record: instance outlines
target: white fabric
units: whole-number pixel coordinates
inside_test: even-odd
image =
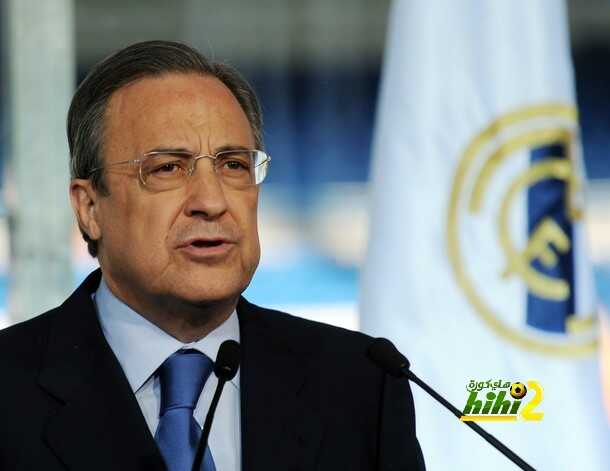
[[[184,344],[157,327],[114,296],[103,279],[94,296],[102,329],[107,340],[123,369],[140,406],[153,437],[159,422],[160,400],[160,389],[159,378],[152,375],[162,363],[173,353],[181,349],[196,349],[215,361],[220,343],[230,339],[240,342],[239,323],[235,310],[226,321],[205,337],[196,342]],[[209,445],[217,471],[237,471],[241,469],[241,441],[239,373],[226,384],[218,404],[209,438]],[[218,382],[215,375],[211,374],[205,384],[194,411],[195,420],[202,426]]]
[[[447,251],[448,210],[456,170],[468,143],[495,119],[511,111],[547,102],[573,104],[574,97],[565,6],[562,1],[500,0],[485,2],[474,0],[396,0],[391,11],[374,146],[369,246],[361,281],[361,329],[368,334],[389,337],[410,359],[413,371],[462,410],[467,400],[466,384],[472,379],[537,380],[546,392],[539,409],[546,414],[541,422],[486,423],[482,424],[537,469],[608,469],[610,435],[602,410],[595,355],[571,357],[544,355],[520,348],[501,337],[477,314],[456,279]],[[497,210],[509,184],[529,162],[525,153],[501,167],[489,184],[482,213],[460,226],[460,251],[467,262],[465,270],[477,281],[478,294],[516,323],[523,323],[527,287],[518,277],[501,278],[505,257],[498,247]],[[515,466],[414,385],[418,435],[429,470],[514,470]],[[578,261],[576,305],[590,315],[594,306],[589,271]],[[511,213],[510,233],[521,248],[527,241],[525,196],[521,194]]]

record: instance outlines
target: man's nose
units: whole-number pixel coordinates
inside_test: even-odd
[[[195,166],[191,175],[187,177],[187,182],[188,198],[185,207],[185,212],[187,216],[200,216],[209,219],[214,219],[222,215],[227,209],[227,203],[223,187],[220,180],[214,168],[214,160],[207,158],[202,158],[195,161]]]

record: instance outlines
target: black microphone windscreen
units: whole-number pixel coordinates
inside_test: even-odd
[[[392,342],[384,338],[376,338],[367,350],[368,357],[382,369],[387,373],[398,378],[404,376],[405,372],[409,367],[409,363],[405,356],[400,353],[393,344]]]
[[[239,368],[240,358],[240,347],[239,343],[233,340],[226,340],[220,345],[214,367],[214,372],[218,378],[227,381],[231,380],[236,374]]]

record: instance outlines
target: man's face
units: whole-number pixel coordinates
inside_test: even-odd
[[[209,303],[235,301],[249,283],[259,261],[260,251],[257,228],[258,188],[253,185],[243,189],[236,189],[224,185],[215,174],[212,159],[199,159],[194,173],[182,188],[154,193],[141,184],[137,176],[137,165],[122,165],[109,168],[105,173],[110,195],[97,198],[96,220],[100,231],[99,259],[104,275],[127,303],[137,308],[141,298],[175,300],[204,305]],[[237,147],[255,148],[254,137],[246,115],[229,89],[216,78],[192,74],[168,74],[158,77],[144,78],[122,88],[111,97],[106,113],[103,153],[105,165],[120,161],[140,158],[147,152],[160,149],[178,149],[200,154],[213,155],[221,149]]]

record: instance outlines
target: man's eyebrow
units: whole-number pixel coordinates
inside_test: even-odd
[[[215,153],[224,152],[222,151],[242,150],[251,150],[251,149],[245,146],[239,145],[224,145],[215,149]]]
[[[186,148],[182,147],[173,147],[163,146],[161,147],[157,147],[149,150],[144,154],[157,153],[183,153],[194,154],[194,152]]]
[[[156,147],[145,152],[145,154],[156,153],[174,153],[178,154],[183,153],[194,155],[198,153],[190,149],[182,147],[176,147],[162,146],[160,147]],[[248,147],[241,145],[236,145],[230,144],[221,146],[215,149],[214,154],[221,152],[228,151],[240,151],[253,150]]]

